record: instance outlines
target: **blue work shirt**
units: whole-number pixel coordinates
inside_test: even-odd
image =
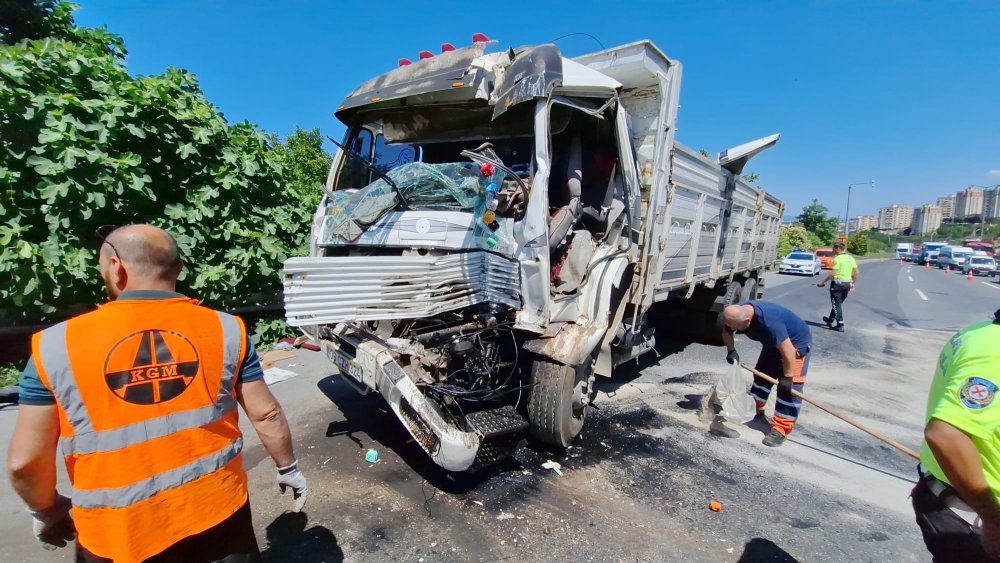
[[[56,403],[53,393],[42,384],[33,359],[29,358],[28,362],[21,375],[19,383],[20,388],[19,403],[25,405],[48,406]],[[245,383],[263,378],[263,370],[254,346],[248,334],[246,344],[246,354],[240,370],[237,375],[237,383]],[[147,290],[125,292],[117,298],[121,300],[155,300],[182,297],[184,295],[174,292]]]
[[[741,332],[749,338],[761,343],[766,347],[776,347],[787,338],[791,340],[792,344],[797,351],[804,354],[805,350],[811,345],[811,333],[807,324],[790,310],[777,304],[763,301],[746,301],[738,305],[753,305],[754,315],[748,328]]]

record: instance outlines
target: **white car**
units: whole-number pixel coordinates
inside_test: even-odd
[[[993,276],[997,270],[997,265],[994,258],[984,255],[974,255],[967,258],[962,267],[963,274],[969,274],[970,272],[974,275],[978,275]]]
[[[822,267],[821,260],[817,257],[815,253],[798,250],[794,250],[781,261],[779,273],[800,274],[813,276],[821,273]]]

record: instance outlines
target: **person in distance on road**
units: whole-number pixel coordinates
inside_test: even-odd
[[[1000,442],[997,438],[1000,427],[1000,402],[996,401],[1000,372],[1000,309],[994,313],[994,320],[971,325],[954,336],[941,352],[928,398],[924,438],[920,451],[919,480],[911,494],[912,506],[926,546],[936,561],[1000,561]]]
[[[296,464],[289,428],[281,407],[264,382],[260,363],[240,318],[200,306],[197,302],[173,291],[182,266],[174,239],[164,230],[148,225],[99,228],[99,267],[111,301],[94,310],[37,333],[32,337],[32,357],[22,376],[19,413],[7,456],[11,482],[33,517],[33,533],[46,549],[60,548],[76,537],[76,562],[139,561],[259,561],[241,452],[243,443],[236,406],[240,404],[278,469],[277,481],[282,492],[291,487],[299,511],[309,495],[306,481]],[[56,491],[56,446],[60,444],[73,492],[72,500]]]
[[[811,333],[808,326],[793,312],[779,305],[763,301],[749,301],[725,307],[723,311],[724,326],[722,339],[728,351],[726,359],[730,363],[739,363],[739,356],[735,348],[734,333],[741,332],[751,339],[764,344],[755,366],[757,370],[778,380],[775,414],[771,422],[771,429],[763,441],[765,445],[775,447],[781,445],[793,429],[801,408],[801,399],[792,394],[793,389],[799,392],[803,390],[808,367],[811,344]],[[755,376],[751,391],[756,404],[758,418],[765,420],[763,410],[772,389],[772,384]]]
[[[829,281],[830,285],[830,295],[832,307],[829,317],[822,317],[823,321],[832,329],[840,332],[844,332],[843,304],[849,293],[854,290],[859,274],[858,266],[854,257],[846,253],[844,244],[836,243],[833,248],[835,256],[830,274],[822,281],[816,285],[823,288]]]

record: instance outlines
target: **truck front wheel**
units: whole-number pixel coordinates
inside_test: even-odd
[[[567,366],[539,356],[532,361],[530,373],[532,386],[529,392],[527,408],[531,434],[545,444],[564,448],[569,446],[582,429],[594,379],[593,358],[587,357],[581,366]]]

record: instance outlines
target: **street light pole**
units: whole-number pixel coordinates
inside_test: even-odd
[[[872,180],[867,182],[855,183],[848,185],[848,191],[847,206],[845,212],[845,238],[849,238],[849,218],[850,220],[849,211],[850,201],[851,195],[851,191],[854,186],[869,184],[873,189],[876,183]]]

